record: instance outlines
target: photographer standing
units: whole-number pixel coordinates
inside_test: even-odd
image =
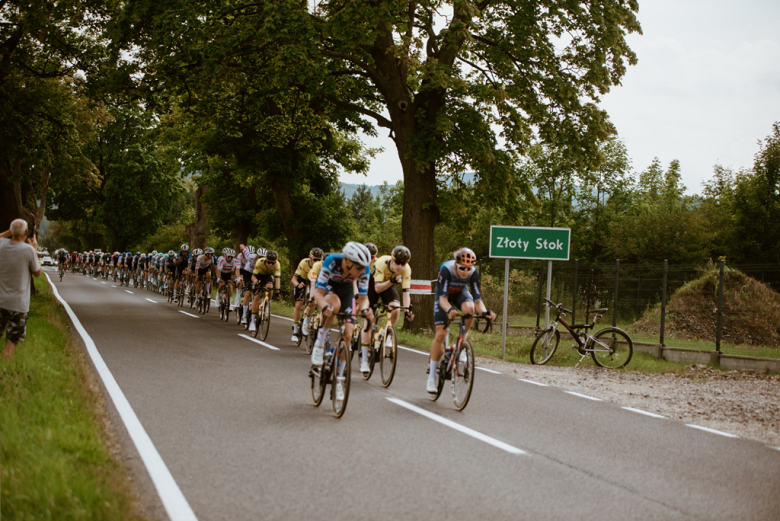
[[[9,230],[0,234],[0,336],[3,330],[6,332],[6,341],[2,359],[9,361],[13,358],[18,342],[25,342],[26,321],[30,303],[30,296],[31,274],[38,277],[42,271],[37,256],[37,241],[34,235],[27,240],[28,224],[24,219],[17,219],[12,222]]]

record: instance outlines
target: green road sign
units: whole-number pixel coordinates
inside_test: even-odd
[[[490,258],[547,260],[569,260],[571,230],[567,228],[528,227],[500,226],[492,225],[490,239]]]

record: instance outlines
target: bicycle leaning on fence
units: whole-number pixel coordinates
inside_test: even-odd
[[[567,313],[572,314],[570,310],[563,308],[562,304],[555,304],[548,299],[544,298],[548,306],[555,308],[556,312],[556,317],[536,338],[531,348],[530,357],[532,364],[542,365],[548,362],[556,352],[560,339],[558,324],[562,324],[567,331],[571,334],[576,344],[570,346],[581,355],[576,367],[590,354],[594,362],[601,367],[615,369],[625,367],[631,359],[633,352],[633,344],[627,333],[618,327],[607,327],[591,335],[587,330],[594,329],[597,320],[609,309],[605,308],[588,311],[588,315],[593,314],[593,319],[591,323],[569,325],[563,319]]]

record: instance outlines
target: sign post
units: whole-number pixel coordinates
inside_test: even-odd
[[[551,297],[552,260],[569,260],[571,229],[566,228],[525,227],[492,225],[490,233],[490,258],[505,258],[504,303],[502,330],[502,358],[505,357],[505,352],[507,328],[509,267],[509,259],[542,260],[548,260],[548,272],[547,299]],[[546,308],[546,326],[549,326],[549,304]]]

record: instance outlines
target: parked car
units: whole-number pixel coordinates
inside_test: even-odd
[[[55,266],[56,264],[53,259],[49,256],[45,256],[41,258],[40,264],[43,266]]]

